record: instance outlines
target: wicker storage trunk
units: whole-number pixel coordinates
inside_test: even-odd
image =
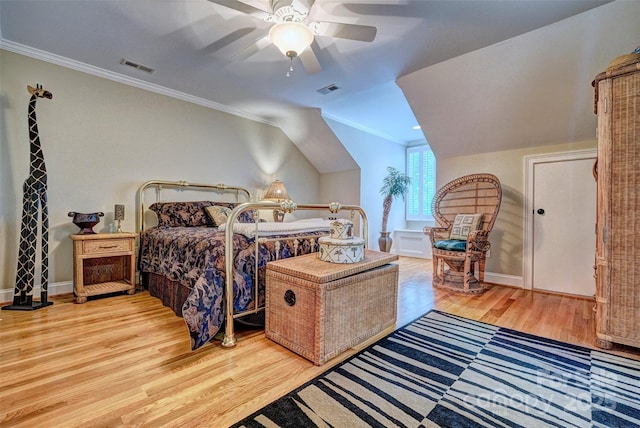
[[[640,63],[636,63],[601,73],[594,80],[596,91],[596,109],[598,116],[597,209],[596,234],[596,345],[609,350],[615,342],[640,348],[640,220],[640,131]]]
[[[317,253],[268,263],[266,275],[266,316],[265,333],[267,337],[319,365],[395,324],[397,311],[398,266],[389,262],[397,260],[398,256],[366,250],[365,258],[362,262],[351,264],[335,264],[319,260]]]

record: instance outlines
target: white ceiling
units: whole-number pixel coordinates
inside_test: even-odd
[[[312,46],[322,67],[319,73],[311,75],[306,73],[297,59],[293,63],[295,70],[291,77],[285,76],[289,61],[272,45],[245,60],[232,60],[232,55],[267,34],[270,24],[208,0],[28,0],[0,0],[0,26],[3,48],[52,58],[73,67],[95,70],[149,84],[153,88],[166,88],[223,109],[279,125],[292,115],[307,117],[309,109],[317,109],[322,115],[403,144],[425,138],[411,127],[418,122],[397,82],[403,76],[567,18],[609,2],[605,0],[356,0],[349,1],[316,0],[311,10],[312,19],[375,26],[378,30],[375,40],[370,43],[317,36]],[[156,69],[152,75],[120,64],[122,58]],[[334,83],[340,90],[321,96],[316,90]],[[248,4],[265,9],[269,7],[269,0],[243,0]],[[319,171],[328,169],[318,160]],[[307,143],[292,138],[299,147]],[[412,94],[417,101],[421,94]]]

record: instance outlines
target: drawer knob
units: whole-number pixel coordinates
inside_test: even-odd
[[[296,298],[295,294],[292,290],[288,289],[284,294],[284,299],[288,306],[294,306],[296,302]]]

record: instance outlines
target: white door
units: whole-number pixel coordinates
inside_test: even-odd
[[[533,217],[532,285],[534,289],[588,296],[595,295],[594,265],[595,247],[596,184],[591,171],[596,158],[583,158],[581,159],[544,162],[534,164]]]

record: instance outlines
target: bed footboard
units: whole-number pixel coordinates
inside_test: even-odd
[[[251,203],[245,203],[238,206],[231,212],[227,219],[225,233],[225,254],[234,254],[233,245],[233,226],[242,212],[254,209],[254,217],[259,217],[259,210],[270,210],[277,209],[288,213],[305,210],[312,211],[323,211],[335,214],[345,211],[350,212],[351,221],[359,220],[359,230],[365,242],[365,248],[368,248],[368,224],[366,214],[361,207],[353,205],[342,205],[336,202],[328,204],[297,204],[291,201],[284,201],[280,203],[271,202]],[[226,348],[234,347],[237,342],[234,329],[234,319],[243,316],[263,310],[265,309],[257,305],[258,300],[257,295],[255,299],[256,305],[254,309],[240,313],[234,312],[233,297],[227,298],[234,295],[233,272],[234,267],[232,257],[227,257],[225,261],[226,265],[225,269],[227,273],[225,285],[225,331],[222,346]],[[258,242],[265,239],[259,236],[258,223],[255,222],[255,237]],[[256,264],[255,271],[257,276],[258,269],[257,260],[258,244],[256,247]],[[257,294],[258,287],[254,287]],[[354,217],[359,214],[359,219]],[[282,239],[292,239],[288,237]]]

